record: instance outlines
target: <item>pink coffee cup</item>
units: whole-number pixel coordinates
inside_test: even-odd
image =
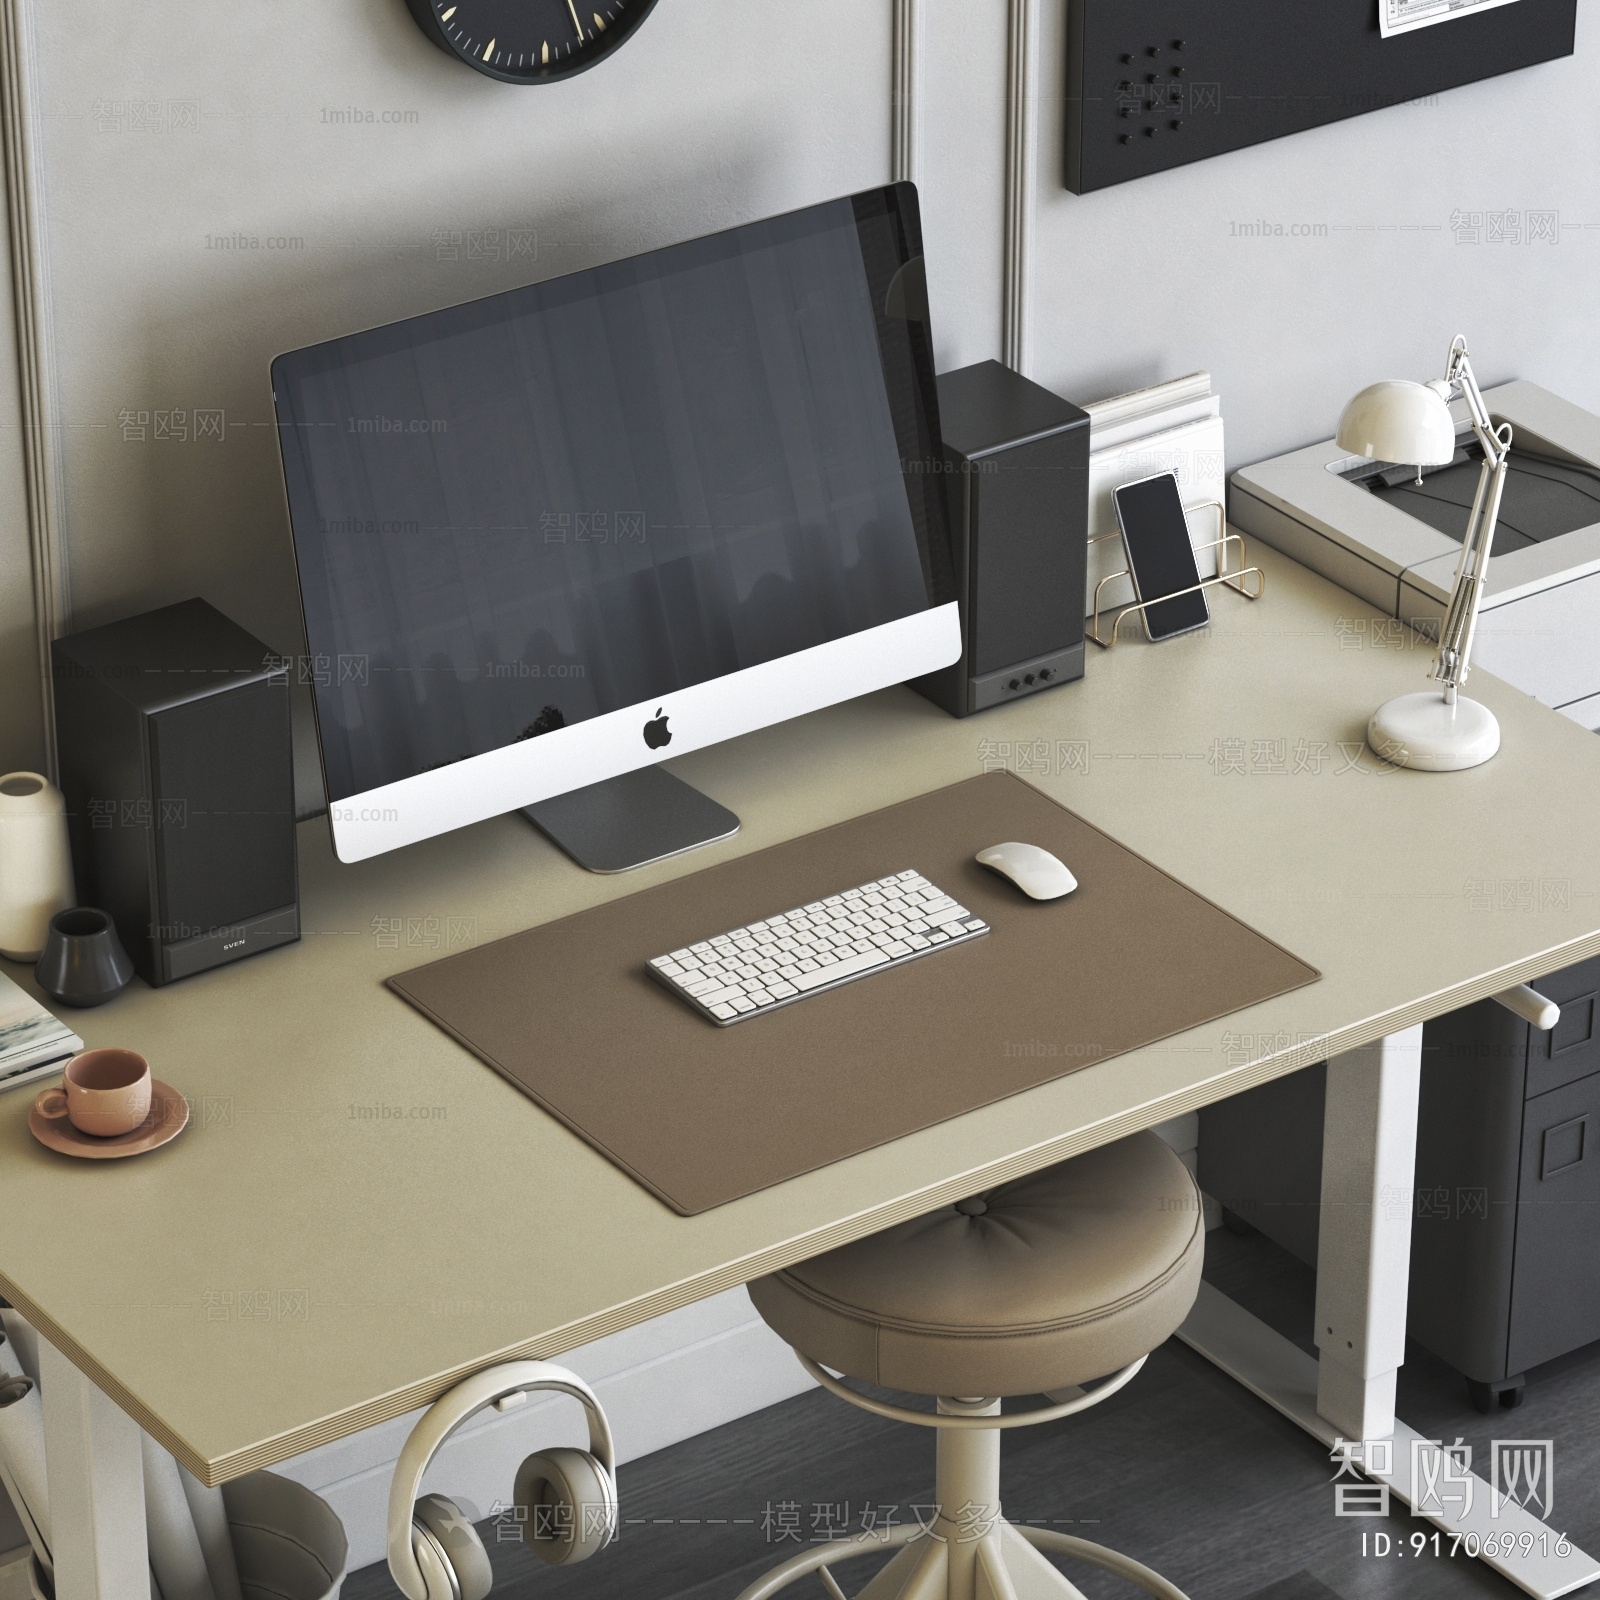
[[[116,1137],[133,1131],[146,1121],[152,1104],[152,1078],[148,1060],[130,1049],[96,1048],[77,1054],[66,1066],[62,1087],[45,1091],[36,1102],[36,1110],[47,1119],[66,1118],[81,1132],[95,1137]]]

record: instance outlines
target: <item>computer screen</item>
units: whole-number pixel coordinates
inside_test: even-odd
[[[299,350],[274,362],[273,382],[327,792],[334,803],[601,717],[945,606],[954,598],[914,189],[898,184]],[[931,667],[908,660],[901,678]]]

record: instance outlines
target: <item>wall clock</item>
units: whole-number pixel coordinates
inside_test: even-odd
[[[426,35],[441,49],[481,73],[504,82],[523,84],[548,82],[572,76],[598,63],[626,41],[653,7],[657,0],[407,0],[408,8]]]

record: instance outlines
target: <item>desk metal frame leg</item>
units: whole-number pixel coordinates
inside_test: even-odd
[[[1496,1507],[1490,1485],[1474,1476],[1470,1497],[1440,1495],[1439,1446],[1395,1419],[1396,1377],[1404,1356],[1422,1035],[1420,1025],[1329,1060],[1325,1125],[1315,1340],[1321,1359],[1314,1359],[1207,1284],[1178,1337],[1332,1450],[1337,1441],[1356,1441],[1366,1475],[1450,1538],[1460,1535],[1493,1568],[1529,1595],[1556,1600],[1600,1579],[1600,1564],[1513,1502]]]
[[[1316,1299],[1316,1344],[1320,1352],[1317,1411],[1351,1440],[1383,1439],[1394,1433],[1397,1372],[1404,1358],[1423,1028],[1420,1024],[1328,1062]]]
[[[140,1427],[44,1338],[39,1341],[40,1379],[50,1511],[51,1544],[57,1600],[150,1600]]]

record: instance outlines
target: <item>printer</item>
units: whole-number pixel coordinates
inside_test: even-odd
[[[1484,392],[1493,421],[1513,426],[1512,451],[1475,639],[1473,662],[1593,730],[1600,731],[1600,418],[1533,383],[1518,380]],[[1332,440],[1236,471],[1230,478],[1229,517],[1233,524],[1331,579],[1377,608],[1434,638],[1449,603],[1480,466],[1479,449],[1460,402],[1453,406],[1459,447],[1451,464],[1427,469],[1350,457]]]

